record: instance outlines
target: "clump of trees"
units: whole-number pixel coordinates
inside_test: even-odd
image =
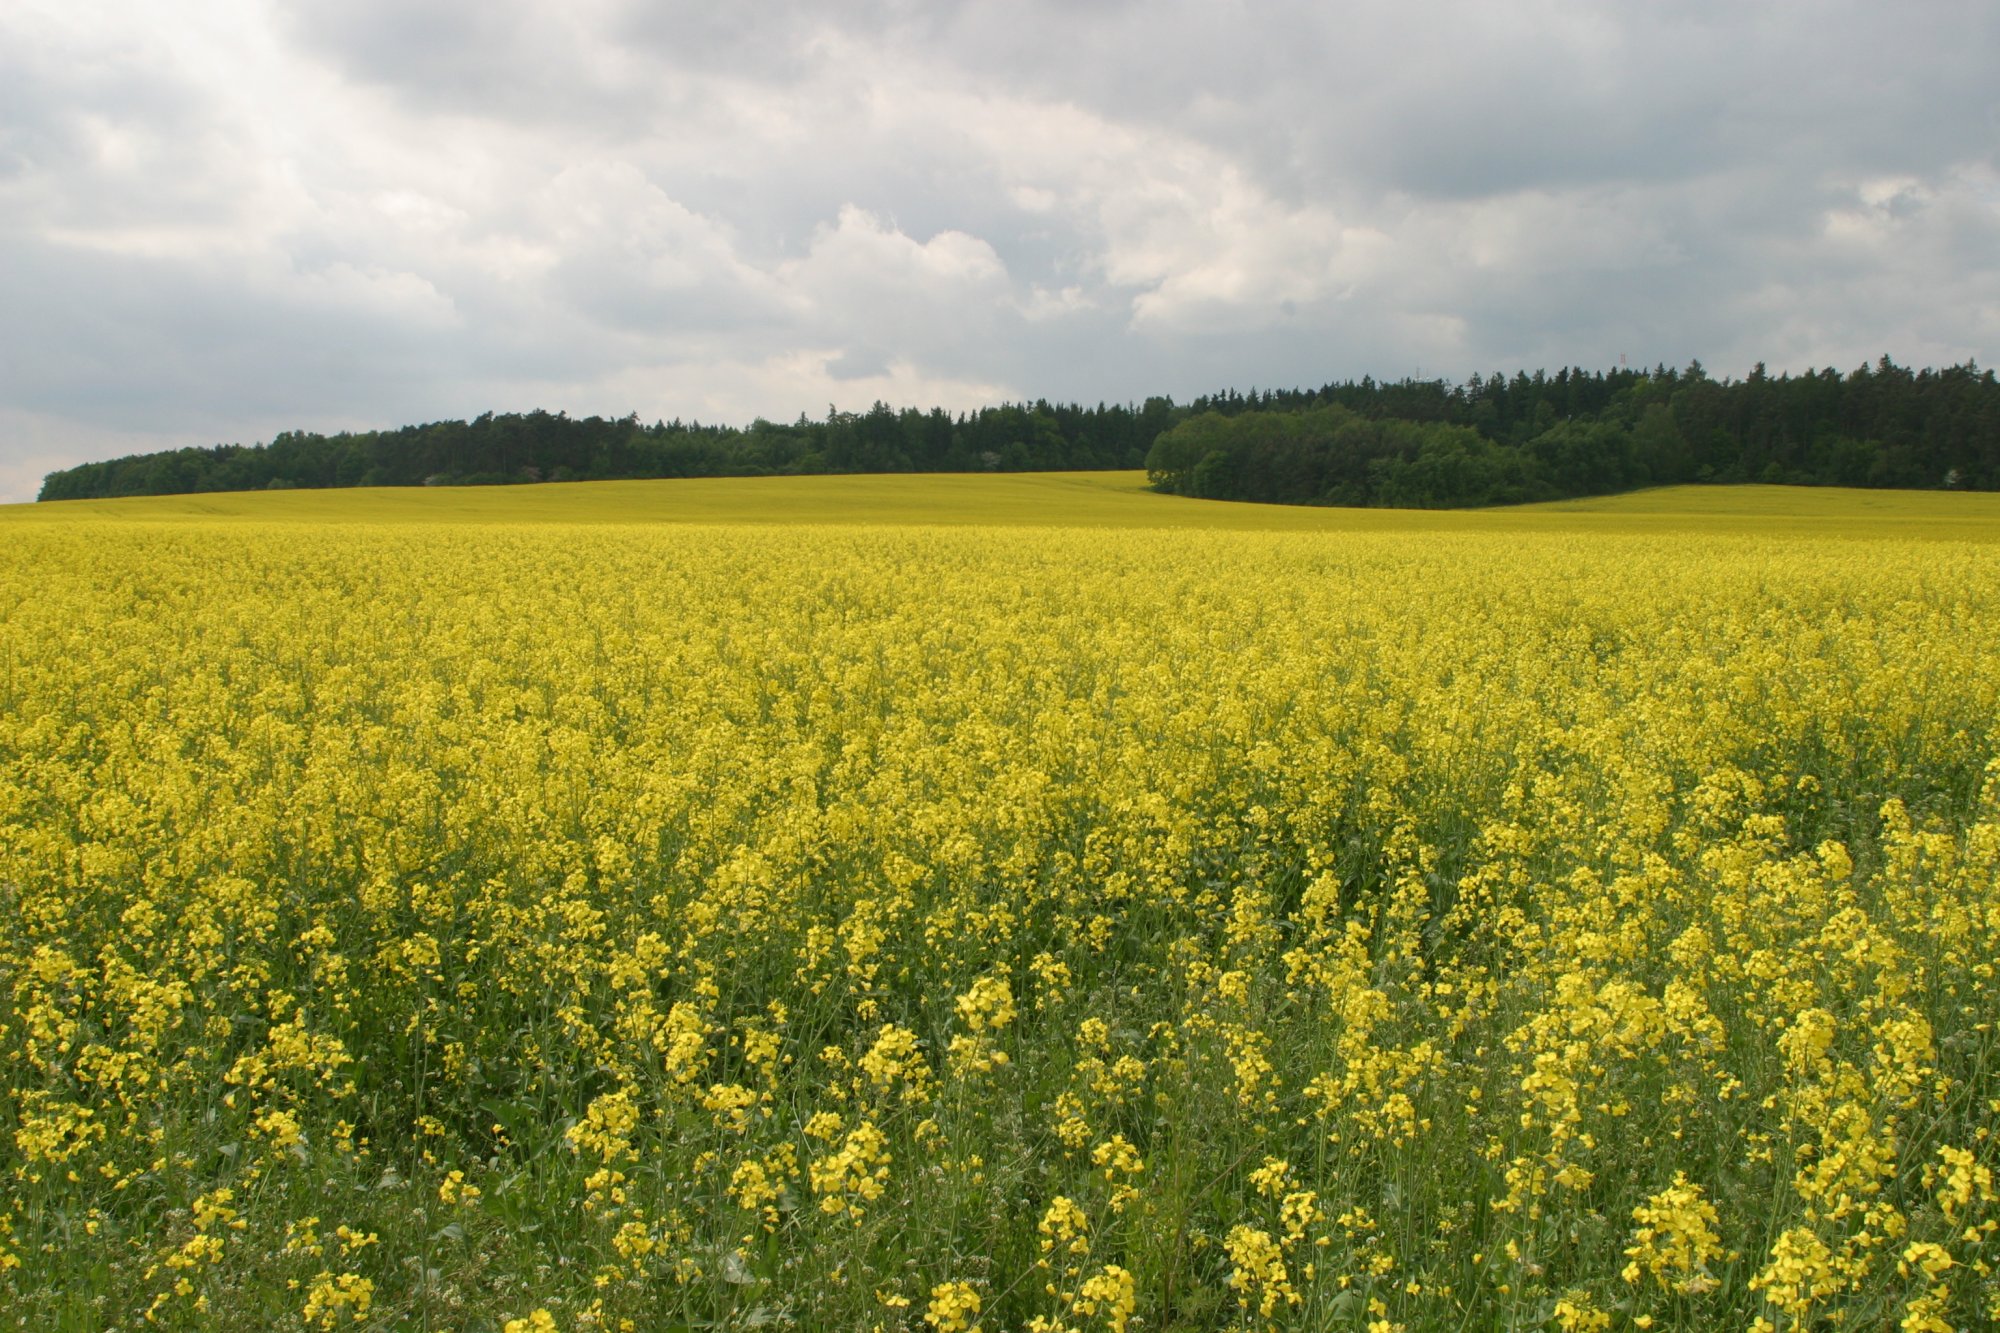
[[[48,475],[42,500],[294,487],[398,486],[775,474],[1061,470],[1145,467],[1159,490],[1202,497],[1307,504],[1456,507],[1564,498],[1681,482],[1760,482],[1878,487],[2000,489],[2000,382],[1972,365],[1913,371],[1883,358],[1873,366],[1771,377],[1760,363],[1745,380],[1714,380],[1700,367],[1475,376],[1456,386],[1443,380],[1345,381],[1310,390],[1217,393],[1180,406],[1161,396],[1137,405],[1009,404],[964,414],[886,406],[783,425],[759,419],[746,428],[533,412],[332,435],[289,431],[264,444],[192,448],[91,463]]]
[[[1150,478],[1159,489],[1198,497],[1268,502],[1421,507],[1462,503],[1502,503],[1536,498],[1539,489],[1521,452],[1489,441],[1472,428],[1448,423],[1365,417],[1337,404],[1292,412],[1254,412],[1231,417],[1212,410],[1194,416],[1159,437],[1146,459]]]
[[[1685,482],[1752,482],[1873,487],[2000,489],[2000,383],[1974,365],[1913,372],[1886,359],[1843,376],[1834,370],[1771,377],[1760,364],[1745,381],[1715,381],[1696,362],[1686,369],[1475,377],[1456,387],[1442,381],[1348,382],[1309,392],[1225,395],[1198,401],[1187,416],[1157,438],[1146,459],[1151,481],[1160,490],[1205,498],[1355,506],[1462,507],[1573,497]]]

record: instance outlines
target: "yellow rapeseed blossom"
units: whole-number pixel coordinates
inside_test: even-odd
[[[1719,1219],[1716,1209],[1705,1199],[1699,1186],[1690,1183],[1684,1173],[1677,1172],[1672,1183],[1633,1210],[1632,1220],[1639,1224],[1632,1234],[1632,1243],[1624,1252],[1629,1261],[1621,1273],[1626,1283],[1637,1283],[1644,1274],[1685,1294],[1699,1294],[1718,1285],[1707,1267],[1724,1256],[1715,1227]]]
[[[1708,487],[1476,514],[1258,508],[1149,496],[1135,475],[1014,475],[215,495],[0,512],[0,1171],[0,1306],[31,1327],[361,1326],[410,1318],[537,1333],[726,1323],[838,1328],[1460,1327],[1980,1328],[2000,1321],[2000,1085],[2000,504],[1991,497]]]
[[[1109,1333],[1124,1333],[1136,1308],[1135,1282],[1131,1273],[1118,1265],[1106,1265],[1083,1282],[1073,1307],[1078,1315],[1101,1318]]]
[[[503,1333],[556,1333],[558,1326],[552,1314],[545,1308],[538,1308],[527,1315],[508,1319],[503,1326]]]
[[[1280,1304],[1299,1305],[1303,1299],[1293,1285],[1280,1245],[1266,1231],[1240,1224],[1231,1229],[1225,1241],[1225,1250],[1232,1265],[1227,1285],[1237,1291],[1239,1304],[1269,1318]]]
[[[947,1282],[933,1287],[923,1319],[940,1333],[962,1333],[977,1326],[977,1317],[982,1307],[981,1297],[970,1284],[963,1282]]]
[[[332,1329],[344,1322],[359,1324],[367,1322],[373,1299],[374,1283],[370,1280],[351,1273],[334,1274],[323,1272],[311,1282],[303,1312],[304,1321],[310,1326],[322,1329]]]
[[[812,1190],[820,1196],[820,1210],[830,1214],[850,1214],[858,1222],[865,1205],[881,1197],[890,1174],[891,1155],[886,1149],[886,1137],[873,1123],[863,1122],[848,1134],[838,1149],[813,1159],[807,1166]]]

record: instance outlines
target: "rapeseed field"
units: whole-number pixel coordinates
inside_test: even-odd
[[[621,1330],[763,1328],[1125,1333],[1177,1329],[1963,1329],[2000,1322],[2000,1074],[2000,509],[1990,497],[1709,489],[1469,515],[1263,509],[1150,496],[1130,473],[1038,478],[837,478],[173,498],[0,510],[0,1312],[16,1328]]]

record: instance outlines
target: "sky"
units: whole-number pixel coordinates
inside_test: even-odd
[[[963,410],[1003,400],[1121,401],[1342,380],[1701,362],[1717,377],[1893,360],[1916,366],[2000,362],[2000,4],[1972,1],[1341,3],[702,0],[7,0],[0,8],[0,501],[30,500],[48,470],[140,451],[531,410],[742,424],[889,404]]]

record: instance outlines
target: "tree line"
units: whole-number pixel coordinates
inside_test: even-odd
[[[44,500],[293,488],[500,484],[557,481],[844,473],[1020,471],[1139,468],[1152,442],[1177,419],[1168,400],[1152,399],[1141,406],[1008,404],[955,415],[940,408],[896,410],[879,401],[865,414],[830,410],[826,418],[783,425],[760,419],[743,428],[674,421],[645,424],[635,416],[572,418],[563,412],[488,413],[470,421],[448,420],[387,430],[336,433],[283,432],[266,444],[196,447],[89,463],[48,475],[39,495]]]
[[[1443,380],[1343,381],[1312,390],[1221,392],[1181,405],[1159,396],[1138,405],[1011,403],[963,414],[875,404],[869,411],[739,427],[532,412],[340,434],[288,431],[263,444],[190,448],[95,462],[48,474],[39,497],[48,500],[297,487],[397,486],[782,474],[1071,470],[1145,467],[1158,489],[1191,496],[1293,503],[1451,507],[1563,498],[1680,482],[1764,482],[1884,487],[2000,489],[2000,383],[1972,365],[1914,371],[1883,358],[1873,366],[1771,377],[1760,363],[1743,381],[1714,380],[1700,367],[1475,376],[1458,385]]]
[[[1159,490],[1199,497],[1287,503],[1440,508],[1530,502],[1689,482],[1749,482],[1866,487],[2000,489],[2000,383],[1974,365],[1914,371],[1884,359],[1844,375],[1832,369],[1772,377],[1760,363],[1744,381],[1714,380],[1696,361],[1687,368],[1475,377],[1458,386],[1439,381],[1350,382],[1312,391],[1221,395],[1197,401],[1148,451],[1148,475]]]

